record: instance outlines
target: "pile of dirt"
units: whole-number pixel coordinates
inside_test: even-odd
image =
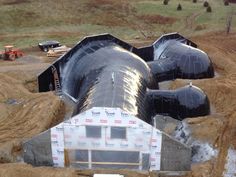
[[[127,170],[109,170],[105,169],[91,170],[77,170],[69,168],[60,168],[40,167],[33,167],[30,165],[22,163],[10,163],[6,164],[0,164],[0,177],[13,177],[17,176],[28,177],[46,177],[44,176],[51,177],[88,177],[93,176],[94,173],[103,174],[120,174],[125,176],[126,177],[145,177],[149,176],[154,177],[156,173],[150,173],[152,174],[138,172]]]
[[[223,175],[227,154],[229,147],[233,147],[236,148],[236,77],[235,73],[236,67],[236,51],[235,47],[236,43],[236,34],[225,35],[224,33],[217,32],[195,37],[193,39],[199,46],[202,49],[208,53],[214,64],[218,76],[212,79],[196,80],[192,80],[193,84],[201,88],[205,91],[209,98],[213,108],[212,113],[210,116],[195,118],[186,120],[191,128],[193,137],[200,140],[210,142],[219,151],[217,157],[208,162],[199,164],[194,164],[192,170],[192,176],[210,176],[219,177]],[[172,87],[174,88],[186,85],[186,80],[177,80],[173,82]]]
[[[23,177],[56,177],[54,176],[61,177],[78,177],[78,176],[75,171],[76,170],[68,169],[61,169],[42,167],[35,168],[30,165],[18,163],[12,163],[10,164],[0,164],[0,177]]]
[[[62,101],[56,96],[52,92],[44,93],[33,93],[28,90],[24,85],[23,79],[14,79],[20,76],[20,70],[15,76],[15,78],[11,77],[9,73],[0,74],[0,136],[1,141],[0,144],[0,162],[13,162],[16,160],[17,154],[21,149],[20,145],[22,141],[32,137],[46,130],[59,122],[63,120],[64,114],[64,105]],[[14,75],[14,72],[10,74]]]

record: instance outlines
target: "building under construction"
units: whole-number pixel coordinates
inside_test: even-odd
[[[137,48],[109,34],[86,37],[68,52],[57,60],[48,68],[38,76],[39,91],[43,92],[53,90],[71,100],[74,105],[73,114],[69,119],[29,140],[24,143],[24,161],[37,166],[42,165],[74,167],[79,168],[122,168],[146,170],[181,171],[190,170],[191,160],[191,149],[185,145],[178,142],[166,134],[157,129],[153,124],[153,117],[158,114],[167,115],[179,120],[189,117],[203,116],[210,114],[210,105],[207,95],[200,89],[191,84],[176,90],[159,90],[159,82],[178,78],[187,79],[201,79],[214,77],[214,71],[212,63],[207,54],[197,48],[196,44],[177,33],[173,33],[162,36],[150,46]]]

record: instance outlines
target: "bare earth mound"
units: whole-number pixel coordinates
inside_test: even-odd
[[[218,157],[207,163],[201,164],[197,164],[193,165],[192,170],[192,176],[196,177],[199,176],[211,176],[218,177],[222,176],[225,166],[227,154],[229,147],[232,146],[236,148],[236,101],[236,77],[235,73],[236,65],[236,34],[232,34],[227,36],[221,33],[214,33],[212,34],[208,34],[201,36],[195,37],[193,40],[198,44],[200,48],[207,52],[211,58],[215,66],[216,71],[219,76],[218,76],[213,79],[197,80],[192,83],[203,89],[207,94],[214,109],[211,116],[193,119],[186,121],[191,125],[193,132],[193,136],[199,139],[210,142],[219,150]],[[173,83],[173,87],[179,86],[187,83],[181,80],[177,80]]]
[[[0,74],[0,135],[1,142],[0,143],[0,162],[11,162],[15,160],[16,151],[20,151],[20,144],[23,140],[31,137],[40,133],[41,132],[46,130],[53,125],[55,125],[63,116],[63,103],[52,93],[32,93],[27,90],[21,81],[7,75],[14,75],[14,71],[13,73],[8,73]],[[19,70],[15,77],[17,78],[20,74]]]

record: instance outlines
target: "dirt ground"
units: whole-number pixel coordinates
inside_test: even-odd
[[[230,146],[236,147],[236,98],[236,77],[235,73],[236,65],[236,33],[227,36],[223,33],[217,32],[219,33],[212,33],[201,36],[194,37],[192,40],[199,44],[199,47],[208,53],[213,62],[218,76],[213,79],[193,80],[193,84],[198,86],[204,90],[207,94],[214,109],[212,112],[212,115],[193,119],[186,120],[192,128],[193,134],[196,138],[210,142],[215,146],[219,151],[218,157],[206,163],[200,164],[196,164],[192,166],[192,177],[205,176],[219,177],[223,175],[224,168],[226,161],[227,152]],[[180,80],[176,80],[173,84],[173,87],[178,87],[184,84],[184,82]]]
[[[38,51],[34,48],[24,50],[27,56],[14,62],[6,61],[0,61],[0,155],[0,177],[11,177],[15,176],[24,177],[31,176],[35,177],[48,176],[88,176],[96,171],[85,171],[61,168],[35,167],[22,163],[12,163],[20,160],[17,155],[21,152],[20,144],[25,140],[46,130],[50,127],[61,121],[64,115],[64,105],[60,99],[51,92],[45,93],[37,93],[37,83],[36,78],[38,73],[45,69],[53,59],[46,59],[44,53]],[[202,88],[208,95],[213,108],[212,115],[186,120],[192,129],[192,134],[195,138],[212,143],[219,151],[218,157],[207,162],[192,165],[192,170],[185,176],[192,177],[220,177],[223,173],[228,149],[231,145],[236,148],[236,74],[234,73],[236,69],[236,32],[227,36],[220,32],[212,33],[194,37],[191,39],[198,44],[200,48],[207,52],[211,58],[214,64],[218,76],[212,79],[193,80],[193,84]],[[136,177],[153,176],[153,174],[139,173],[121,170],[115,172],[123,174],[129,177]],[[173,81],[172,87],[178,87],[186,83],[186,81],[180,80]],[[109,173],[115,171],[104,171]]]

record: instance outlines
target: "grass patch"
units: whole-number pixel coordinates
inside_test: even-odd
[[[159,15],[142,15],[138,16],[138,18],[143,20],[147,23],[157,24],[166,25],[168,24],[171,25],[177,21],[177,19],[172,17],[167,17]]]
[[[194,3],[190,0],[173,0],[169,1],[168,5],[163,5],[163,0],[129,0],[131,1],[122,0],[118,1],[114,0],[80,0],[60,1],[60,3],[56,0],[45,1],[41,0],[13,0],[9,1],[5,0],[0,0],[0,21],[1,25],[0,32],[0,47],[6,44],[15,44],[16,47],[23,48],[28,46],[35,45],[40,41],[44,40],[53,39],[58,40],[66,44],[72,44],[78,42],[78,40],[87,35],[102,33],[111,33],[123,39],[128,39],[154,37],[161,35],[163,33],[177,31],[185,35],[189,35],[216,30],[224,30],[225,28],[227,15],[234,6],[224,6],[223,0],[208,0],[212,8],[212,13],[206,13],[206,10],[203,6],[203,2],[198,1]],[[181,11],[175,10],[180,2],[183,10]],[[235,18],[233,18],[233,24],[235,24]]]

